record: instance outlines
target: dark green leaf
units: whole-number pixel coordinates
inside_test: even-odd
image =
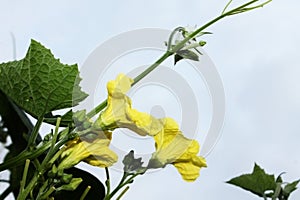
[[[0,89],[14,101],[20,107],[33,116],[37,118],[55,110],[72,107],[87,97],[87,96],[81,89],[79,85],[80,79],[77,65],[63,65],[57,58],[56,60],[50,50],[46,48],[36,41],[32,40],[30,46],[24,59],[0,64]]]
[[[266,191],[270,191],[270,189],[274,193],[276,189],[276,184],[274,175],[272,175],[266,174],[264,170],[260,168],[256,163],[255,165],[252,174],[245,174],[227,181],[227,183],[240,187],[257,195],[261,197],[263,197]]]
[[[175,54],[174,59],[174,65],[178,64],[176,63],[183,59],[183,57],[177,54]]]

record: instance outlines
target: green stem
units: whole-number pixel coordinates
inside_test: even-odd
[[[118,185],[112,192],[113,193],[106,193],[106,197],[105,195],[104,200],[109,200],[113,197],[115,193],[117,193],[120,188],[119,187],[122,183],[123,185],[123,183],[128,175],[126,172],[124,172],[122,177]]]
[[[32,132],[30,135],[30,138],[29,138],[27,147],[31,152],[35,146],[35,142],[38,134],[39,132],[39,130],[43,122],[44,116],[43,118],[43,114],[42,117],[39,117],[37,123],[36,123]]]
[[[171,33],[169,37],[169,39],[167,45],[167,51],[170,51],[172,47],[172,42],[175,34],[179,31],[185,29],[182,27],[178,27],[174,29]]]
[[[22,178],[20,185],[20,189],[19,193],[22,193],[24,189],[26,182],[28,172],[30,161],[28,158],[25,163],[25,165]]]
[[[155,63],[150,66],[143,72],[141,74],[134,78],[134,82],[132,86],[139,82],[139,81],[147,75],[163,62],[165,60],[179,50],[184,47],[185,44],[190,40],[195,37],[202,31],[213,24],[222,19],[228,16],[229,16],[243,12],[245,12],[256,8],[261,7],[272,1],[273,0],[268,0],[268,1],[257,6],[249,8],[245,8],[248,6],[260,0],[253,0],[227,12],[223,11],[221,15],[210,21],[192,33],[187,36],[187,37],[170,49],[171,45],[172,44],[168,44],[168,49]],[[97,114],[106,107],[107,103],[107,100],[105,100],[97,106],[86,115],[90,118],[91,118]],[[227,4],[226,7],[227,8],[229,4]],[[173,37],[168,38],[171,40],[172,38]],[[174,31],[171,33],[174,34]],[[179,28],[175,29],[176,30]]]
[[[44,192],[44,191],[49,184],[49,182],[47,179],[42,186],[40,188],[36,199],[40,199],[40,197]]]
[[[33,177],[27,186],[23,191],[24,192],[20,192],[17,198],[17,200],[25,200],[29,193],[31,192],[35,185],[41,174],[37,172],[36,171]]]
[[[109,195],[110,193],[110,178],[109,171],[108,167],[105,167],[106,178],[106,182],[105,183],[107,188],[106,195]]]
[[[81,195],[80,200],[84,200],[86,196],[91,188],[91,186],[88,186],[85,190],[83,194]]]
[[[44,163],[49,161],[56,152],[55,152],[54,148],[57,141],[58,131],[60,125],[61,119],[59,116],[57,119],[55,130],[51,141],[51,145],[49,150],[46,156],[43,161],[42,165],[44,166],[45,165]],[[40,167],[39,169],[41,170]]]
[[[224,14],[227,9],[232,2],[234,0],[230,0],[226,5],[223,10],[221,14]]]
[[[58,158],[57,154],[61,153],[60,148],[62,146],[68,141],[74,138],[76,136],[74,135],[69,135],[61,140],[54,146],[51,145],[54,143],[51,141],[48,142],[50,148],[52,147],[52,150],[48,152],[47,156],[46,157],[43,161],[42,163],[39,171],[35,173],[33,177],[27,186],[22,193],[20,193],[17,200],[25,200],[28,195],[33,189],[36,185],[36,184],[39,179],[46,171],[49,167],[48,165],[50,164],[50,165],[55,161],[54,159]]]
[[[144,71],[136,77],[134,79],[134,83],[133,81],[132,86],[136,84],[142,79],[155,69],[157,67],[165,60],[170,56],[174,54],[173,53],[169,51],[166,52],[154,63],[150,66]]]
[[[174,53],[168,51],[164,53],[155,63],[150,66],[143,72],[136,77],[135,76],[134,81],[132,85],[132,86],[139,82],[139,81],[147,75],[163,62],[165,60]],[[97,114],[106,107],[107,103],[107,100],[105,100],[101,103],[88,113],[87,112],[87,117],[90,118],[91,118]]]
[[[3,163],[0,164],[0,172],[10,168],[13,167],[22,165],[26,159],[28,159],[32,160],[32,159],[36,158],[42,154],[48,149],[49,149],[51,145],[51,141],[48,142],[43,144],[42,146],[35,150],[31,152],[29,152],[26,150],[25,150],[15,157],[8,160]]]
[[[50,194],[54,192],[56,188],[53,186],[51,187],[50,188],[50,189],[41,196],[41,199],[45,199],[50,195],[52,195]]]
[[[124,171],[123,176],[117,187],[108,195],[107,194],[105,198],[103,199],[105,200],[109,200],[120,190],[125,186],[131,183],[132,183],[133,179],[137,176],[141,174],[140,173],[132,174],[130,174],[126,172],[125,173]],[[127,177],[131,176],[130,177],[130,178]],[[124,193],[128,190],[124,189],[127,190]]]
[[[236,12],[241,10],[246,7],[260,0],[253,0],[229,11],[221,14],[221,15],[215,18],[207,23],[190,34],[184,39],[175,46],[174,47],[172,50],[174,52],[176,52],[182,48],[185,44],[187,42],[195,37],[202,31],[218,21],[228,16],[230,16],[234,14],[238,14]],[[260,5],[265,5],[265,4],[270,2],[272,0],[270,0]],[[258,7],[257,5],[256,7]]]
[[[124,196],[125,193],[129,190],[129,186],[127,186],[120,194],[116,199],[116,200],[120,200],[122,196]]]

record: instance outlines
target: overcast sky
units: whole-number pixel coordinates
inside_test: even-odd
[[[206,37],[207,44],[204,49],[213,61],[223,81],[226,98],[226,118],[221,138],[207,159],[209,168],[202,170],[200,178],[195,183],[187,183],[182,180],[172,165],[161,171],[138,178],[125,196],[123,200],[142,199],[148,200],[153,199],[203,199],[208,200],[231,199],[241,199],[245,200],[260,199],[251,194],[224,183],[231,178],[251,171],[255,161],[270,173],[287,172],[283,177],[285,181],[293,181],[300,178],[300,102],[300,74],[298,49],[300,42],[299,29],[300,25],[299,12],[300,2],[295,0],[281,1],[275,1],[263,8],[244,14],[228,18],[209,28],[214,34]],[[10,31],[15,35],[17,46],[17,58],[22,58],[25,54],[31,38],[38,40],[46,46],[65,63],[78,63],[80,67],[92,51],[99,45],[115,35],[128,31],[141,28],[153,27],[165,29],[172,29],[179,26],[193,25],[201,25],[219,14],[222,10],[227,1],[223,0],[196,0],[178,1],[164,0],[140,1],[136,0],[120,1],[113,0],[104,2],[96,1],[36,1],[0,0],[0,62],[13,59]],[[291,195],[291,199],[300,199],[300,190]],[[113,177],[122,175],[114,171]],[[246,1],[238,0],[235,5]],[[101,170],[99,177],[103,177]]]

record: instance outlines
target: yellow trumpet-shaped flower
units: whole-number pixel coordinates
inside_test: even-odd
[[[99,134],[97,137],[91,140],[83,137],[74,139],[66,144],[67,148],[61,155],[62,160],[57,169],[66,169],[72,167],[82,161],[94,166],[104,167],[108,167],[112,165],[117,161],[118,157],[114,152],[109,149],[110,139],[106,137],[106,134]],[[109,138],[109,134],[108,135]]]
[[[178,125],[173,119],[169,118],[164,118],[164,129],[158,134],[154,136],[156,148],[156,152],[153,154],[151,159],[149,163],[149,168],[159,168],[164,167],[168,164],[173,164],[177,169],[181,175],[184,180],[189,181],[194,181],[198,178],[200,169],[207,166],[204,158],[196,155],[199,153],[199,143],[195,140],[191,140],[186,138],[179,129]]]
[[[179,129],[178,124],[173,119],[169,118],[156,119],[148,113],[140,112],[132,108],[131,99],[125,94],[130,88],[133,80],[121,73],[116,79],[108,82],[107,87],[108,92],[107,107],[100,115],[96,122],[95,121],[96,126],[104,127],[108,127],[112,130],[119,128],[127,128],[142,136],[148,135],[154,137],[156,150],[153,154],[148,166],[150,168],[159,168],[164,167],[168,164],[173,164],[179,172],[184,180],[189,181],[195,181],[199,175],[199,172],[202,167],[206,167],[206,162],[204,158],[196,155],[199,153],[199,145],[197,141],[186,138]]]
[[[107,105],[106,109],[103,111],[95,123],[97,126],[104,127],[111,127],[111,129],[120,128],[127,128],[137,133],[142,136],[150,135],[151,136],[155,135],[163,129],[163,125],[162,120],[157,119],[150,115],[146,113],[138,111],[132,108],[131,99],[125,94],[131,87],[133,80],[123,74],[119,74],[116,79],[108,82],[107,87],[108,92]]]

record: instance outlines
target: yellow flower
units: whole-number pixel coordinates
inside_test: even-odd
[[[183,135],[179,128],[177,124],[173,119],[169,118],[164,118],[164,130],[158,134],[154,136],[156,148],[156,152],[152,156],[151,160],[149,162],[149,168],[159,168],[164,167],[168,164],[173,164],[177,169],[181,175],[184,180],[189,181],[194,181],[198,178],[200,169],[207,166],[204,158],[196,155],[199,153],[199,145],[197,141],[188,139]]]
[[[163,125],[162,120],[157,119],[150,115],[146,113],[138,111],[132,108],[131,99],[125,94],[130,88],[133,80],[123,74],[119,74],[116,79],[108,82],[107,87],[108,92],[107,105],[106,109],[100,114],[99,118],[95,122],[96,126],[103,127],[110,127],[112,130],[116,128],[127,128],[137,133],[142,136],[150,135],[151,136],[155,135],[163,129]]]
[[[95,124],[100,127],[109,127],[112,131],[116,128],[127,128],[142,136],[149,135],[154,137],[156,150],[153,154],[148,167],[151,168],[159,168],[164,167],[168,164],[173,164],[179,172],[184,180],[189,181],[195,181],[199,175],[199,172],[202,167],[206,167],[206,162],[204,158],[196,155],[199,153],[199,145],[197,141],[188,139],[181,132],[177,123],[173,119],[168,118],[157,119],[149,114],[133,109],[130,98],[125,94],[130,88],[133,80],[121,73],[116,79],[108,82],[107,87],[108,92],[107,107],[100,115]]]
[[[66,144],[67,148],[61,155],[62,160],[57,169],[66,169],[74,166],[81,161],[83,161],[91,165],[95,166],[104,167],[108,167],[112,165],[116,162],[118,158],[116,154],[108,148],[110,141],[109,136],[110,138],[110,133],[104,134],[100,134],[98,133],[97,137],[90,140],[83,137],[74,139]]]

